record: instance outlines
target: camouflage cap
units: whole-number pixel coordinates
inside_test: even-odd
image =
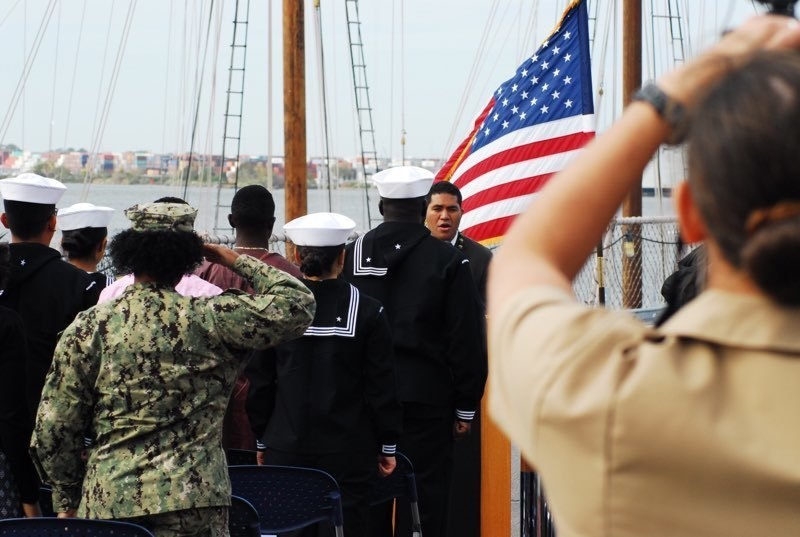
[[[171,230],[192,232],[197,210],[188,204],[156,202],[145,204],[138,204],[125,210],[125,215],[132,223],[132,228],[136,231],[167,231]]]

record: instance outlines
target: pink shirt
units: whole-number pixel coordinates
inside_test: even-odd
[[[202,297],[208,297],[218,295],[224,291],[221,288],[194,275],[184,275],[175,288],[177,292],[183,296]],[[111,300],[120,296],[128,286],[134,283],[134,276],[131,273],[118,279],[113,283],[103,289],[98,300],[98,304]]]

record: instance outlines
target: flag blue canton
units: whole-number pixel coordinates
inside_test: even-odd
[[[494,105],[476,132],[472,144],[472,152],[518,129],[573,116],[593,113],[592,94],[586,92],[583,81],[589,61],[588,54],[588,36],[579,30],[580,10],[576,9],[569,13],[560,28],[530,57],[518,68],[514,76],[501,85],[493,94]]]

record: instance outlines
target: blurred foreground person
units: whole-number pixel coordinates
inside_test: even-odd
[[[208,536],[227,535],[227,507],[230,502],[230,486],[221,442],[222,420],[230,393],[248,349],[267,347],[301,335],[314,316],[313,296],[297,279],[246,256],[216,245],[203,245],[196,233],[164,224],[195,211],[188,205],[174,203],[152,203],[127,210],[134,227],[115,236],[109,247],[116,271],[133,273],[134,282],[121,296],[81,314],[65,331],[57,348],[40,405],[31,446],[42,479],[53,486],[53,504],[59,515],[129,520],[144,525],[158,536],[189,535]],[[226,266],[249,280],[257,293],[251,295],[232,290],[215,297],[192,298],[180,295],[175,289],[177,282],[199,264],[204,253],[207,258]],[[95,440],[85,464],[81,459],[84,432]]]
[[[78,203],[64,209],[60,209],[57,216],[58,228],[62,231],[61,246],[69,263],[87,272],[90,276],[98,292],[114,281],[102,273],[96,272],[97,266],[104,257],[107,243],[108,226],[115,210],[109,207],[97,206],[90,203]]]
[[[714,48],[642,90],[617,123],[548,184],[529,210],[516,221],[490,267],[489,310],[492,415],[540,474],[549,497],[559,536],[710,536],[795,535],[800,527],[800,428],[796,414],[800,404],[800,176],[800,56],[795,52],[761,52],[757,49],[800,48],[800,25],[789,18],[767,16],[755,18],[726,36]],[[707,289],[657,329],[647,327],[626,312],[595,309],[575,302],[570,285],[627,193],[639,182],[643,169],[662,143],[677,142],[688,133],[689,179],[675,192],[682,237],[689,243],[705,241],[708,256]]]
[[[276,347],[277,360],[256,362],[250,366],[272,366],[275,383],[271,395],[255,407],[251,399],[251,409],[261,409],[262,441],[266,445],[265,462],[270,464],[311,467],[326,471],[336,479],[341,489],[344,512],[344,535],[355,537],[369,537],[369,499],[375,475],[387,476],[394,470],[396,445],[401,426],[401,408],[398,400],[390,329],[383,306],[351,285],[337,278],[343,267],[345,242],[355,228],[355,222],[345,216],[333,213],[315,213],[298,218],[286,224],[284,230],[289,240],[296,245],[296,257],[303,275],[303,283],[313,292],[317,305],[315,318],[303,337]],[[320,530],[332,532],[330,525]]]

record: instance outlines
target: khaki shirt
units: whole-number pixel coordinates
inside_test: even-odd
[[[52,485],[54,506],[57,511],[78,507],[78,516],[90,518],[128,518],[192,508],[230,505],[230,486],[225,458],[221,444],[222,422],[231,391],[249,348],[264,348],[301,336],[314,317],[315,304],[312,293],[296,279],[248,256],[239,256],[233,270],[253,283],[255,296],[232,290],[211,298],[182,297],[174,288],[144,284],[130,285],[118,299],[100,305],[78,315],[61,337],[45,384],[32,441],[32,455],[43,480]],[[81,459],[84,434],[95,440],[85,465]]]
[[[708,291],[682,309],[660,329],[649,328],[625,312],[587,308],[562,291],[551,288],[532,288],[516,296],[490,324],[490,410],[493,417],[542,476],[559,536],[706,536],[800,535],[800,309],[782,309],[759,297]]]

